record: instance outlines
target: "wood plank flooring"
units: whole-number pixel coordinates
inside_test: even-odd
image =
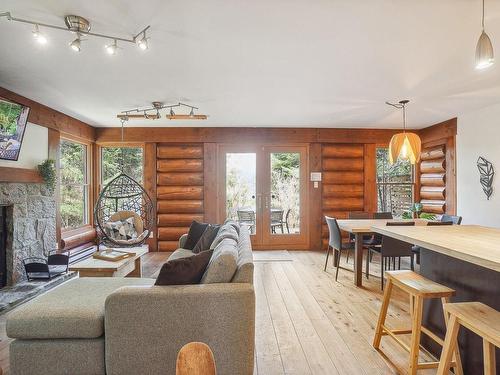
[[[255,263],[256,323],[256,375],[293,374],[301,375],[338,374],[382,375],[391,374],[405,374],[408,354],[393,341],[386,338],[382,338],[382,347],[387,357],[372,348],[371,344],[381,302],[380,278],[373,276],[363,279],[364,288],[357,288],[353,285],[352,258],[347,264],[342,256],[342,267],[349,268],[340,270],[338,282],[334,281],[335,270],[329,262],[327,273],[323,271],[325,256],[320,252],[289,251],[293,261],[260,261]],[[390,307],[387,323],[391,327],[404,327],[409,325],[408,300],[407,296],[396,291],[394,302]],[[143,277],[155,277],[169,253],[149,253],[143,257]],[[0,319],[0,366],[8,372],[8,339],[5,333],[5,314]],[[379,260],[375,256],[370,273],[376,276],[379,272]],[[419,374],[434,374],[436,370],[421,370]],[[422,354],[420,360],[430,360],[429,356]]]

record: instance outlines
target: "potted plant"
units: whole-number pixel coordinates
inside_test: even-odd
[[[46,186],[52,194],[54,190],[56,185],[57,177],[55,165],[55,161],[52,159],[47,159],[38,165],[38,170],[44,181]]]

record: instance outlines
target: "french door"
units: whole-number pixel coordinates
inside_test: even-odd
[[[218,152],[218,191],[219,221],[229,218],[236,220],[249,228],[254,249],[306,249],[308,244],[307,195],[307,164],[308,153],[307,146],[299,145],[219,145]]]

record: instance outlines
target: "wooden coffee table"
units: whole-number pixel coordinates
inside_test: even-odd
[[[142,277],[142,268],[141,257],[149,251],[148,245],[144,245],[139,247],[123,248],[117,249],[121,251],[134,253],[137,255],[116,262],[98,259],[91,257],[68,266],[70,271],[78,271],[80,277]]]

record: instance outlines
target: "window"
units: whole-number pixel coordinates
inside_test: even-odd
[[[409,210],[413,202],[414,176],[413,168],[410,162],[406,160],[398,160],[395,164],[390,165],[388,157],[388,148],[378,148],[376,161],[377,179],[378,212],[391,212],[396,216],[400,216],[404,211]]]
[[[67,140],[61,140],[60,149],[60,162],[61,166],[60,177],[61,184],[60,188],[61,200],[61,224],[63,229],[72,229],[81,227],[89,223],[89,191],[87,161],[88,154],[87,145]]]
[[[122,171],[122,159],[123,161],[123,171],[129,176],[142,185],[143,179],[143,151],[142,147],[101,147],[101,188],[109,182]]]

